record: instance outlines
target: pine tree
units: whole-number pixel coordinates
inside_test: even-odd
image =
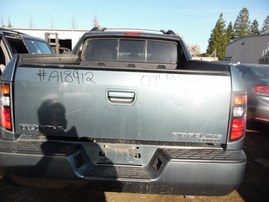
[[[266,19],[264,21],[263,26],[261,32],[263,34],[269,34],[269,14]]]
[[[29,21],[29,28],[32,29],[33,27],[33,19],[31,14]]]
[[[232,23],[231,21],[227,27],[227,32],[226,33],[227,43],[228,43],[234,39],[235,37],[234,36],[234,32]]]
[[[98,21],[97,16],[94,16],[94,18],[92,22],[92,26],[98,28],[96,27],[101,27]]]
[[[223,59],[225,54],[225,50],[227,42],[226,31],[225,25],[225,21],[223,19],[223,14],[221,13],[217,22],[213,30],[212,31],[209,41],[209,44],[207,50],[207,54],[210,55],[216,51],[216,55],[219,59]]]
[[[1,15],[1,27],[5,28],[3,27],[5,27],[3,15]]]
[[[251,35],[259,35],[260,34],[258,21],[256,19],[254,20],[253,21],[251,25],[250,32],[251,30]]]
[[[239,39],[250,35],[250,27],[249,12],[247,8],[243,8],[240,12],[235,22],[234,27],[235,39]]]
[[[77,25],[77,23],[75,17],[73,15],[72,20],[72,30],[75,30]]]
[[[10,17],[8,17],[8,23],[7,27],[10,28],[14,27],[13,26],[11,23]]]

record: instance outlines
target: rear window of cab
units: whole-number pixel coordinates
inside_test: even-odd
[[[127,39],[91,39],[86,42],[86,47],[83,54],[87,61],[100,61],[123,62],[127,61],[136,62],[162,63],[173,64],[177,64],[177,43],[168,41],[149,40]]]

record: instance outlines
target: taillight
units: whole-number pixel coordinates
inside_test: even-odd
[[[1,83],[3,84],[0,84],[0,121],[1,127],[8,130],[12,130],[12,119],[11,115],[10,94],[10,85],[5,83]]]
[[[257,94],[262,95],[269,96],[269,85],[260,85],[258,86],[254,86],[250,88]]]
[[[246,124],[246,112],[247,106],[246,108],[247,102],[247,97],[245,93],[238,93],[240,94],[235,94],[233,95],[232,108],[232,117],[231,122],[230,137],[230,141],[238,140],[239,139],[244,136],[245,132]]]

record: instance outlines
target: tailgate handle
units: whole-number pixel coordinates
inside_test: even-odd
[[[135,102],[136,96],[136,92],[134,91],[129,91],[113,90],[108,90],[107,93],[107,98],[110,103],[115,104],[133,104]]]

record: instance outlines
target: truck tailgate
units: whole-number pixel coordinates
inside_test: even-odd
[[[184,142],[197,143],[212,143],[221,144],[226,142],[228,130],[231,92],[231,79],[229,75],[219,72],[208,72],[203,74],[193,71],[149,71],[106,69],[86,69],[50,67],[18,67],[15,78],[14,95],[16,99],[14,110],[15,116],[15,127],[16,133],[23,134],[55,136],[65,136],[83,138],[122,141],[139,141],[180,143]]]

